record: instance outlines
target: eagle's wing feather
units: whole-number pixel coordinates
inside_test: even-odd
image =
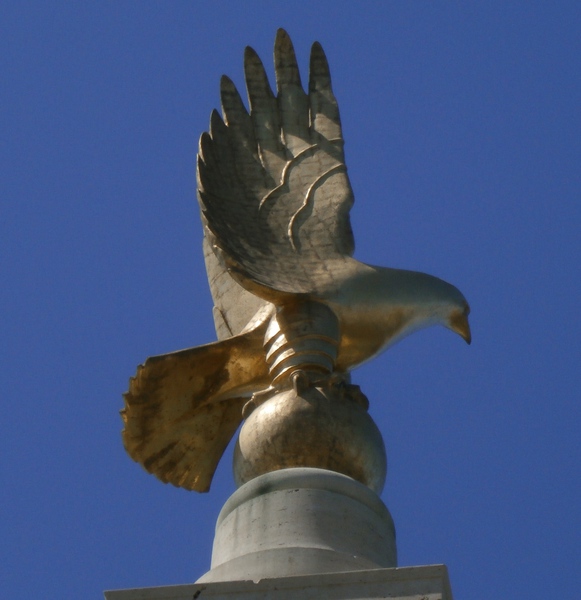
[[[263,65],[254,51],[247,48],[245,55],[245,72],[250,112],[245,107],[233,83],[227,78],[222,78],[221,89],[223,121],[215,111],[211,118],[210,132],[202,135],[198,160],[198,193],[203,216],[206,240],[218,260],[209,257],[213,273],[211,279],[218,281],[217,270],[230,275],[245,289],[267,301],[277,302],[287,294],[312,294],[329,283],[332,277],[325,263],[352,256],[354,246],[349,217],[353,196],[346,172],[338,107],[332,91],[327,61],[319,43],[312,48],[308,94],[303,89],[292,44],[286,32],[279,30],[275,44],[275,67],[277,95],[272,93]],[[225,330],[238,331],[228,322],[228,307],[234,303],[230,295],[238,294],[239,288],[232,286],[225,296],[223,285],[219,295],[211,283],[215,305],[226,324]],[[250,320],[252,308],[244,315]]]
[[[281,126],[277,100],[272,91],[264,68],[260,58],[252,48],[246,47],[244,65],[248,96],[254,130],[261,162],[265,171],[270,177],[270,187],[274,186],[280,180],[280,176],[287,160],[287,153],[281,139]]]
[[[290,37],[279,33],[275,43],[274,56],[278,109],[281,119],[281,131],[284,144],[289,154],[294,158],[310,145],[310,130],[309,99],[302,86],[295,54]]]
[[[163,481],[184,488],[201,492],[207,491],[219,460],[242,419],[242,407],[250,392],[268,385],[268,370],[262,349],[265,324],[260,324],[255,330],[211,344],[148,358],[130,381],[129,389],[124,396],[126,406],[121,412],[124,423],[123,439],[125,447],[130,456]]]

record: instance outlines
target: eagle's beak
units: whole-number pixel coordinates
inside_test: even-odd
[[[449,328],[453,331],[458,334],[469,344],[471,343],[471,333],[468,318],[469,309],[467,306],[464,311],[456,310],[450,315],[449,322]]]

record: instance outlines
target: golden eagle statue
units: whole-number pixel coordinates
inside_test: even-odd
[[[131,380],[125,397],[123,442],[130,456],[163,481],[191,490],[207,491],[222,454],[243,419],[243,406],[253,397],[296,384],[298,374],[328,376],[349,386],[349,372],[412,332],[438,323],[461,335],[469,344],[468,304],[457,287],[424,273],[366,265],[353,258],[354,242],[348,215],[354,198],[346,170],[338,106],[332,90],[328,65],[322,47],[316,42],[311,50],[308,92],[303,89],[291,40],[285,31],[278,30],[274,50],[276,94],[271,90],[262,62],[252,48],[246,48],[244,65],[249,111],[231,80],[224,76],[221,81],[222,118],[215,110],[211,116],[209,131],[201,135],[197,164],[198,194],[204,230],[204,249],[218,342],[148,358]]]

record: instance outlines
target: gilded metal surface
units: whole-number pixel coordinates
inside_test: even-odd
[[[337,317],[325,304],[303,301],[292,305],[286,305],[278,309],[272,318],[266,332],[264,347],[273,387],[287,379],[297,370],[332,373],[335,368],[340,338],[340,331]]]
[[[234,476],[238,486],[262,474],[281,469],[295,467],[313,467],[327,469],[348,475],[380,493],[385,482],[387,463],[385,449],[380,432],[364,407],[353,399],[345,385],[343,394],[340,387],[330,385],[291,388],[276,394],[257,407],[246,419],[239,435],[234,454]]]
[[[226,447],[241,421],[241,410],[253,390],[268,386],[270,378],[261,352],[265,327],[254,330],[253,335],[239,336],[217,343],[149,358],[130,381],[129,390],[125,395],[125,407],[121,412],[124,423],[123,441],[128,454],[164,482],[202,492],[209,490],[213,474]]]
[[[305,370],[308,381],[313,373],[346,374],[413,331],[439,323],[469,341],[468,304],[457,288],[435,277],[421,273],[366,265],[352,258],[354,244],[349,218],[353,197],[345,166],[341,125],[325,56],[318,42],[312,47],[308,91],[303,90],[292,44],[286,32],[279,30],[274,47],[276,95],[272,92],[261,61],[252,49],[246,49],[244,65],[250,112],[245,107],[233,83],[225,76],[221,82],[222,119],[216,110],[212,113],[209,132],[201,135],[198,159],[198,193],[204,229],[204,254],[214,305],[214,319],[219,342],[148,360],[138,370],[125,397],[123,441],[130,455],[163,481],[198,491],[207,490],[222,452],[242,418],[241,409],[252,393],[273,387],[285,394],[295,370]],[[279,316],[309,313],[313,307],[323,307],[330,318],[288,321]],[[309,451],[319,457],[321,449],[313,445]],[[268,328],[266,348],[262,345]]]

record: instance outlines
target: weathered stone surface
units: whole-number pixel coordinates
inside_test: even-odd
[[[229,600],[322,600],[429,600],[453,600],[447,570],[443,564],[429,566],[366,570],[337,573],[265,579],[258,581],[234,581],[112,591],[105,592],[105,600],[192,600],[196,599]]]
[[[199,580],[203,582],[268,578],[397,566],[395,531],[391,515],[379,497],[367,487],[349,477],[327,470],[308,468],[294,468],[271,472],[255,478],[238,489],[225,504],[218,518],[212,556],[211,570]]]

